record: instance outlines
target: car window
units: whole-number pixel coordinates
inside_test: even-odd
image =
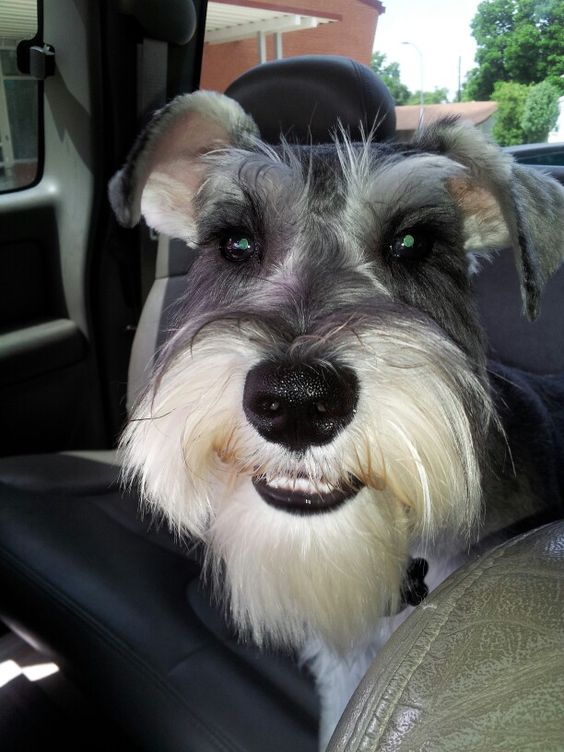
[[[512,150],[513,155],[520,163],[532,165],[553,166],[564,166],[564,148],[560,145],[556,149],[547,147],[540,150],[529,149],[525,146],[521,147],[517,147]]]
[[[224,91],[230,83],[247,70],[262,62],[308,54],[327,54],[347,56],[369,65],[371,60],[378,21],[384,10],[384,4],[378,0],[293,0],[289,3],[243,0],[232,2],[208,2],[201,83],[202,88]]]
[[[523,0],[429,0],[423,4],[407,0],[292,0],[283,4],[276,0],[225,0],[208,4],[201,87],[221,91],[246,70],[262,62],[305,54],[328,54],[348,56],[372,68],[386,83],[396,102],[397,137],[408,139],[421,124],[428,125],[447,116],[456,116],[470,122],[502,146],[564,143],[564,0],[546,0],[541,4]],[[517,156],[541,164],[562,164],[561,152],[552,151],[545,162],[542,154]]]
[[[38,167],[38,84],[35,79],[20,72],[17,63],[17,46],[20,41],[34,37],[37,31],[37,0],[3,0],[0,4],[0,192],[10,191],[31,185],[36,180]]]

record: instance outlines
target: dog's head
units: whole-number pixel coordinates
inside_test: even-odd
[[[163,351],[152,384],[135,409],[123,439],[129,474],[139,479],[145,499],[164,513],[179,531],[204,539],[225,585],[234,619],[257,638],[297,643],[312,629],[339,645],[368,630],[379,615],[396,606],[409,545],[416,538],[429,540],[447,530],[454,536],[471,529],[480,512],[482,455],[493,416],[486,375],[483,341],[472,303],[470,276],[479,256],[514,246],[527,314],[534,318],[543,283],[561,261],[564,193],[556,182],[519,166],[471,128],[449,121],[418,134],[410,144],[351,144],[342,133],[332,146],[266,146],[251,120],[234,101],[217,94],[201,92],[180,97],[156,114],[109,188],[118,220],[131,227],[143,216],[151,227],[198,247],[175,328]]]

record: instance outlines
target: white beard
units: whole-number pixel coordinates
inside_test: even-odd
[[[349,650],[356,640],[370,632],[381,615],[397,607],[406,555],[406,518],[399,507],[377,492],[364,488],[352,500],[331,513],[308,516],[293,515],[267,505],[257,493],[248,478],[241,478],[234,489],[224,497],[206,538],[216,589],[226,594],[234,623],[260,645],[266,642],[294,647],[303,645],[309,635],[317,634],[343,652]]]
[[[257,644],[289,645],[299,648],[314,635],[342,654],[375,630],[379,618],[397,610],[406,561],[414,541],[430,543],[447,528],[453,535],[468,534],[480,513],[481,494],[479,465],[471,427],[460,393],[470,392],[486,426],[492,411],[487,394],[467,365],[465,357],[449,340],[415,322],[392,330],[371,330],[332,343],[339,361],[355,369],[361,388],[355,418],[329,445],[310,447],[302,457],[263,439],[248,422],[241,406],[246,373],[265,357],[259,327],[241,323],[227,331],[211,325],[189,347],[179,351],[138,406],[123,437],[128,477],[139,478],[144,500],[164,515],[179,534],[199,538],[206,543],[208,569],[218,598],[242,633],[250,635]],[[355,496],[330,513],[303,516],[270,507],[255,490],[250,478],[260,476],[291,484],[300,474],[312,485],[337,487],[353,475],[365,485]]]

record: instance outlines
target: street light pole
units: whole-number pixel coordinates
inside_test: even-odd
[[[424,77],[423,56],[421,51],[413,42],[405,41],[401,44],[411,46],[415,49],[419,56],[420,66],[420,100],[419,123],[419,128],[423,127],[424,121]]]

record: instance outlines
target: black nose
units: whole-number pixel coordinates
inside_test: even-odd
[[[266,440],[282,444],[293,450],[301,450],[311,445],[320,445],[328,443],[350,422],[354,414],[358,398],[358,379],[351,369],[344,366],[331,367],[305,364],[295,365],[286,365],[264,362],[250,370],[247,376],[244,390],[243,405],[248,420]]]

